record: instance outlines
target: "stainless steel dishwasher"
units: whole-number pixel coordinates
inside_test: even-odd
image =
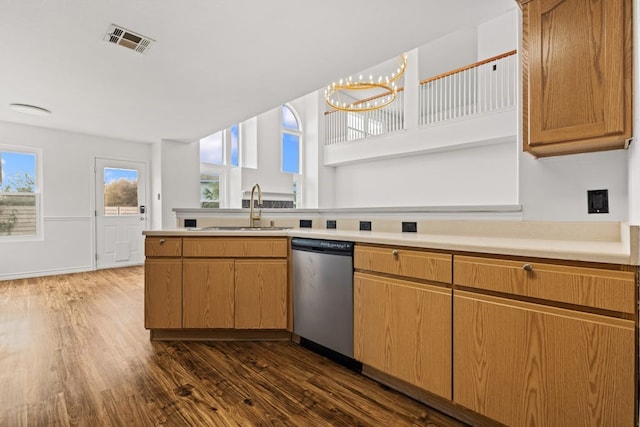
[[[299,238],[292,238],[292,252],[294,303],[294,333],[301,337],[301,344],[316,344],[353,360],[353,242]]]

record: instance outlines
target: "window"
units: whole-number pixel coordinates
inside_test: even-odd
[[[223,131],[219,131],[200,140],[200,162],[204,163],[220,165],[224,165],[224,144]]]
[[[239,166],[239,126],[236,124],[230,127],[230,149],[231,153],[230,164],[235,167]]]
[[[200,202],[202,208],[220,208],[220,173],[211,172],[209,173],[201,173],[200,178]]]
[[[240,126],[236,124],[231,127],[215,133],[204,138],[200,139],[200,205],[204,208],[216,208],[228,206],[229,201],[225,201],[224,197],[225,193],[225,182],[229,175],[230,168],[239,166],[240,155]]]
[[[282,159],[281,163],[282,167],[282,172],[296,174],[300,174],[301,142],[301,136],[302,134],[298,120],[292,109],[283,105],[282,110],[282,146],[281,150],[282,154]]]
[[[117,216],[138,215],[138,171],[135,170],[105,167],[104,170],[104,216]]]
[[[37,171],[38,167],[38,153],[34,152],[13,150],[0,147],[0,236],[35,236],[38,230],[39,216],[39,191]]]

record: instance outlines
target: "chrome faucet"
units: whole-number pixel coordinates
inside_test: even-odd
[[[255,227],[255,221],[261,221],[261,215],[262,211],[259,209],[257,214],[254,214],[254,195],[256,188],[258,192],[258,206],[261,207],[262,205],[262,195],[260,186],[256,183],[252,188],[251,192],[250,201],[250,227]]]

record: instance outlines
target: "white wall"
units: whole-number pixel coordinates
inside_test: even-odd
[[[164,139],[160,143],[161,161],[160,171],[161,175],[162,221],[162,228],[175,228],[177,224],[173,208],[196,208],[200,206],[199,182],[200,178],[199,165],[199,143],[189,143],[176,142]]]
[[[411,150],[418,152],[416,144],[428,147],[436,145],[441,141],[465,140],[468,136],[464,121],[440,129],[447,134],[437,135],[421,130],[408,129],[403,133],[365,141],[332,150],[330,161],[337,166],[335,175],[336,207],[454,205],[476,204],[481,205],[521,203],[524,220],[578,221],[628,221],[630,207],[634,216],[633,221],[640,222],[640,201],[630,195],[629,189],[640,189],[640,176],[635,171],[640,165],[640,154],[635,146],[630,152],[623,150],[558,157],[537,160],[521,150],[521,124],[517,124],[516,132],[518,137],[508,142],[469,149],[461,149],[415,155],[407,157],[357,161],[353,164],[341,165],[335,154],[347,160],[359,157],[348,151],[359,147],[361,153],[375,152],[378,144],[383,144],[389,158],[394,150],[400,153],[410,141],[412,145]],[[520,10],[516,7],[505,14],[479,26],[477,30],[477,41],[471,42],[470,31],[461,31],[440,39],[419,49],[420,61],[429,60],[456,68],[456,58],[468,56],[469,50],[456,51],[465,43],[477,43],[477,59],[483,59],[517,48],[519,42]],[[587,190],[609,189],[610,214],[587,214]],[[501,123],[508,134],[520,118],[518,113],[510,120]],[[488,124],[482,122],[474,129],[482,133]],[[638,166],[630,169],[629,164]]]
[[[0,122],[0,144],[12,145],[40,149],[42,153],[41,161],[43,166],[42,187],[43,231],[41,240],[0,241],[0,279],[91,270],[94,265],[95,246],[94,241],[95,178],[94,171],[94,158],[101,157],[142,162],[149,165],[151,157],[150,145],[21,125]]]
[[[336,168],[336,207],[429,206],[514,204],[517,191],[516,171],[517,161],[514,141],[480,147],[464,149],[346,165]]]
[[[281,106],[257,116],[257,162],[257,169],[242,168],[242,191],[251,190],[252,186],[257,183],[260,185],[263,192],[286,193],[292,193],[293,185],[292,175],[290,174],[281,172]]]
[[[517,35],[519,34],[518,25],[518,18],[520,14],[520,9],[516,6],[514,1],[514,8],[510,11],[488,22],[479,25],[477,29],[477,60],[482,60],[508,52],[518,48],[519,41]]]
[[[419,81],[443,73],[476,62],[478,53],[476,41],[477,39],[476,28],[466,28],[442,37],[418,48],[419,64]]]
[[[335,179],[335,207],[505,205],[518,204],[518,182],[517,113],[513,110],[467,120],[461,120],[430,127],[417,127],[417,119],[407,121],[405,131],[351,143],[325,147],[325,161],[336,166]],[[491,42],[480,41],[479,37],[506,38],[512,46],[500,52],[511,50],[517,45],[517,35],[511,23],[514,19],[511,11],[511,17],[498,19],[481,30],[475,28],[465,29],[441,38],[411,52],[414,61],[408,63],[407,73],[415,72],[415,59],[418,59],[420,79],[473,63],[484,53],[480,54],[478,48]],[[418,115],[416,103],[406,103],[405,116],[414,117]],[[405,92],[417,91],[414,86],[405,87]]]
[[[151,209],[148,216],[150,219],[150,229],[162,229],[163,214],[162,207],[163,202],[162,197],[162,178],[161,163],[162,155],[161,144],[152,144],[151,149],[151,173],[150,200],[147,202]]]
[[[623,150],[615,150],[598,153],[592,153],[536,159],[527,153],[520,153],[520,192],[524,220],[550,221],[628,221],[628,210],[627,159],[630,152]],[[610,214],[587,214],[587,190],[598,190],[608,189]]]

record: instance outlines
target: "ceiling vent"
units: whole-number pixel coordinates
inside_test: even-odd
[[[120,45],[141,53],[146,54],[150,48],[154,40],[123,28],[112,24],[104,38],[105,41]]]

